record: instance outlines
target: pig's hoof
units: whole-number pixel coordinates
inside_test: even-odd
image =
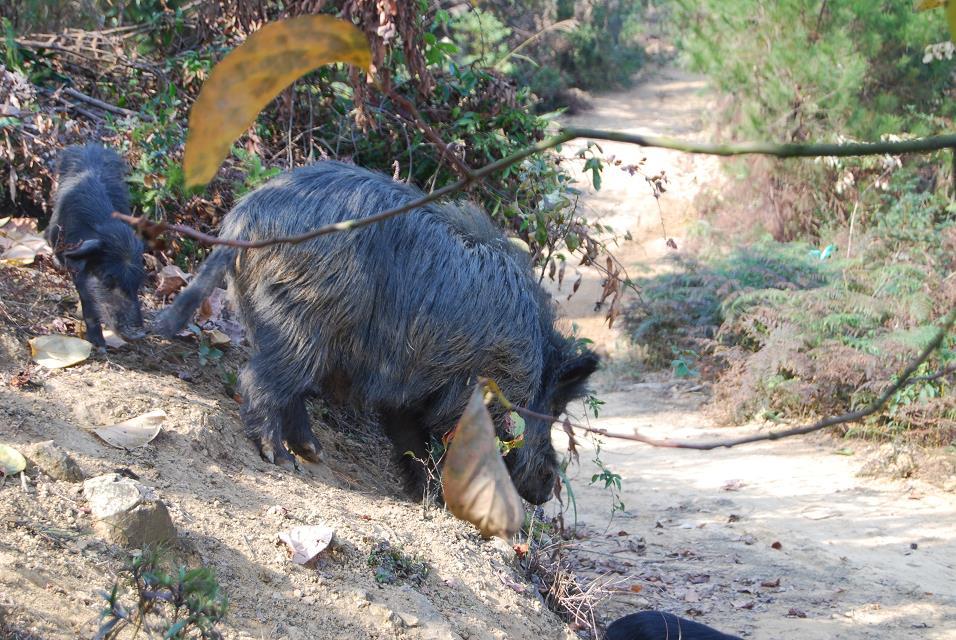
[[[321,445],[313,435],[309,434],[308,439],[304,441],[289,441],[288,444],[293,452],[308,462],[317,463],[321,462],[323,458]]]
[[[266,439],[260,441],[260,452],[263,458],[270,463],[288,470],[295,470],[296,466],[294,458],[288,450],[282,444],[276,444],[270,440]]]

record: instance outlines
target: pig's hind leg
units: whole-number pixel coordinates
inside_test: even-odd
[[[263,458],[270,462],[283,467],[295,467],[295,460],[283,441],[289,440],[295,450],[308,459],[316,459],[321,448],[311,432],[308,415],[305,404],[305,390],[309,386],[295,377],[295,367],[284,366],[272,355],[260,353],[255,354],[240,371],[240,389],[242,400],[240,412],[247,434],[256,443]]]
[[[289,447],[293,452],[309,462],[320,462],[322,447],[312,430],[304,395],[300,394],[291,398],[286,407],[282,420],[284,437]]]
[[[437,472],[429,448],[429,434],[423,427],[424,412],[408,408],[383,408],[379,410],[382,428],[393,444],[395,460],[400,472],[406,494],[415,499],[421,499],[429,485],[437,481]]]

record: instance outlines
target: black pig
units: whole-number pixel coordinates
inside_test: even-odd
[[[606,631],[605,640],[742,640],[738,637],[723,633],[705,625],[668,613],[657,611],[645,611],[625,616],[610,624]]]
[[[393,443],[410,492],[420,491],[425,480],[422,466],[402,454],[411,450],[420,460],[427,457],[429,443],[454,426],[479,375],[496,380],[510,400],[547,415],[560,415],[598,365],[598,357],[555,331],[551,300],[535,281],[527,253],[513,246],[480,209],[459,204],[433,204],[355,231],[322,236],[304,243],[247,250],[218,246],[193,281],[158,318],[155,331],[169,337],[179,331],[225,273],[254,352],[240,374],[243,422],[265,458],[280,465],[294,462],[285,445],[305,459],[317,460],[321,447],[311,430],[304,400],[317,391],[330,403],[374,411]],[[221,238],[263,239],[302,233],[323,225],[400,206],[421,197],[419,190],[354,166],[328,161],[280,175],[241,201],[224,220]],[[527,420],[523,446],[504,458],[521,496],[537,505],[549,499],[558,475],[548,420]],[[495,419],[500,435],[506,435],[501,414]]]
[[[128,225],[112,217],[114,210],[129,215],[130,208],[124,162],[115,152],[97,145],[67,147],[59,156],[57,169],[58,181],[53,214],[45,236],[59,262],[69,270],[79,294],[88,341],[101,348],[105,345],[101,324],[105,320],[126,338],[135,339],[144,336],[142,317],[138,294],[145,276],[142,257],[143,244]]]

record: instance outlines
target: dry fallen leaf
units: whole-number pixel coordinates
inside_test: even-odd
[[[144,414],[123,422],[111,425],[91,428],[93,432],[111,446],[123,449],[132,449],[144,446],[153,440],[159,433],[166,418],[165,411],[158,409],[154,409]]]
[[[350,22],[323,15],[305,15],[269,23],[253,33],[214,67],[190,113],[187,141],[184,160],[186,186],[202,185],[212,179],[234,142],[255,120],[258,113],[283,90],[304,74],[322,65],[337,62],[351,63],[368,71],[372,56],[365,35]]]
[[[307,525],[295,527],[278,535],[280,541],[287,545],[291,561],[297,564],[309,566],[313,565],[320,554],[328,548],[334,535],[334,530],[328,527]]]
[[[483,388],[480,384],[474,390],[464,412],[455,429],[455,434],[447,449],[442,476],[442,483],[446,504],[454,515],[477,526],[484,537],[496,536],[508,538],[518,530],[524,519],[524,510],[519,496],[512,482],[495,442],[495,434],[491,419],[483,400]]]
[[[230,343],[231,341],[230,337],[223,332],[217,329],[209,330],[203,332],[211,346],[222,346]]]
[[[23,471],[26,465],[26,461],[23,455],[16,449],[11,446],[4,444],[0,444],[0,475],[9,476],[14,475]]]
[[[157,285],[155,294],[160,297],[165,297],[177,292],[186,285],[191,276],[175,265],[167,265],[160,270],[157,274]]]
[[[39,336],[30,340],[29,343],[34,361],[43,366],[51,369],[66,367],[87,360],[92,350],[92,344],[75,336],[55,335]]]
[[[113,348],[119,348],[125,346],[127,343],[122,337],[111,329],[107,328],[103,328],[103,336],[106,345]]]
[[[37,221],[32,218],[6,218],[0,221],[0,262],[7,264],[23,266],[32,264],[37,255],[49,255],[53,252],[44,238],[37,233]]]

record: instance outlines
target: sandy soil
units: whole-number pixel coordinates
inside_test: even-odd
[[[606,438],[600,452],[601,461],[622,477],[624,512],[609,520],[612,501],[608,491],[588,484],[596,469],[592,445],[581,450],[582,465],[572,475],[578,513],[586,534],[574,547],[572,563],[580,576],[613,578],[618,588],[603,605],[610,618],[647,607],[689,616],[726,631],[755,638],[956,639],[956,496],[920,482],[862,478],[857,475],[873,449],[862,443],[817,436],[708,452],[654,448]],[[751,433],[758,425],[729,429],[714,424],[703,411],[709,389],[665,375],[641,375],[628,365],[627,346],[617,329],[607,330],[592,305],[602,286],[597,276],[586,274],[583,289],[569,301],[562,297],[565,314],[612,357],[596,386],[597,395],[606,402],[595,425],[624,434],[636,429],[657,437],[709,439]],[[643,179],[608,169],[604,189],[585,198],[592,215],[609,222],[620,233],[630,230],[633,240],[620,242],[615,253],[633,275],[668,269],[666,239],[671,236],[683,248],[695,197],[703,184],[713,187],[718,179],[715,160],[610,143],[603,148],[628,164],[647,156],[647,172],[666,171],[671,185],[660,201],[663,220]],[[698,138],[709,136],[712,97],[701,80],[671,69],[654,71],[632,90],[596,98],[593,111],[569,119],[576,125]]]
[[[28,333],[17,327],[49,328],[75,313],[75,293],[65,278],[47,269],[0,267],[0,441],[21,447],[51,438],[74,457],[88,477],[117,470],[155,488],[168,506],[181,538],[175,555],[187,564],[213,566],[230,601],[226,638],[291,640],[357,638],[532,640],[574,637],[556,615],[549,611],[515,565],[513,549],[503,541],[482,541],[472,527],[431,506],[428,510],[398,494],[386,460],[389,444],[360,424],[328,429],[313,421],[325,449],[325,463],[308,473],[290,473],[264,463],[241,432],[237,405],[225,390],[215,365],[199,366],[194,343],[153,339],[66,369],[50,371],[32,368],[30,385],[15,389],[8,382],[29,365]],[[93,638],[103,602],[99,591],[109,588],[128,553],[96,539],[80,485],[56,481],[35,472],[25,492],[14,478],[0,486],[0,639],[43,640]],[[111,424],[140,414],[157,406],[170,416],[161,433],[150,445],[130,452],[110,448],[83,427]],[[275,540],[279,532],[299,524],[329,525],[336,530],[334,549],[315,570],[292,564]],[[367,561],[371,550],[382,539],[427,563],[429,571],[423,585],[379,585]],[[224,365],[234,369],[243,356],[229,351]]]

